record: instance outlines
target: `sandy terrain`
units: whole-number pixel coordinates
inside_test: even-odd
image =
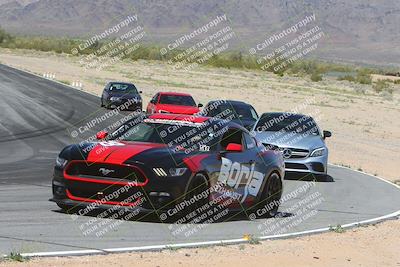
[[[30,267],[71,266],[77,267],[84,266],[130,266],[153,267],[198,266],[279,266],[283,267],[310,266],[322,266],[326,267],[335,266],[339,267],[352,266],[361,266],[366,267],[371,266],[400,266],[400,241],[399,220],[386,222],[380,225],[372,226],[350,230],[344,233],[330,233],[287,240],[266,241],[258,245],[239,245],[191,249],[185,249],[173,251],[117,254],[101,256],[87,256],[79,257],[32,259],[27,262],[18,263],[14,262],[3,263],[2,266],[9,267],[25,266]]]
[[[371,75],[372,81],[384,80],[387,81],[400,81],[400,77],[394,76],[383,75],[373,74],[375,75]]]
[[[255,71],[233,70],[202,67],[189,71],[177,71],[170,65],[155,61],[121,62],[102,71],[90,70],[84,72],[76,57],[26,51],[13,51],[0,49],[0,62],[39,74],[54,73],[57,80],[70,83],[82,81],[85,90],[99,95],[105,83],[110,80],[121,80],[134,82],[143,91],[144,103],[157,91],[168,91],[191,92],[197,101],[204,104],[211,99],[239,99],[253,104],[260,114],[267,111],[287,111],[298,107],[307,100],[312,100],[312,104],[298,112],[319,114],[319,123],[322,128],[333,132],[333,137],[328,140],[330,151],[330,162],[348,166],[398,182],[400,178],[398,174],[400,143],[400,128],[399,87],[395,88],[393,100],[387,100],[373,93],[372,87],[358,85],[343,81],[327,80],[317,83],[310,82],[308,78],[280,77],[271,74]],[[35,259],[22,263],[0,263],[5,266],[190,266],[267,266],[376,266],[400,266],[400,221],[396,220],[369,227],[349,230],[344,233],[330,233],[288,240],[279,240],[263,242],[259,245],[243,245],[148,253],[137,253],[90,257]],[[366,94],[359,94],[359,90],[366,90]]]

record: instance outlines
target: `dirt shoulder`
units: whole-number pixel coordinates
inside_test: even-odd
[[[286,266],[294,267],[317,266],[336,266],[340,267],[351,266],[361,266],[366,267],[371,266],[400,266],[400,233],[399,229],[400,221],[388,221],[381,224],[349,230],[343,233],[329,233],[293,239],[266,241],[258,245],[234,245],[230,246],[187,249],[173,251],[169,250],[160,252],[132,253],[92,256],[43,258],[31,259],[26,262],[4,262],[0,265],[6,267],[17,267],[21,266],[34,267],[67,266],[81,267],[86,266],[137,266],[148,267],[203,266]]]

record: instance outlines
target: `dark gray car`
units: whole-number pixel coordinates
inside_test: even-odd
[[[241,101],[227,100],[213,100],[206,105],[202,111],[202,115],[210,117],[217,117],[221,119],[227,119],[244,127],[249,130],[251,130],[254,124],[258,120],[258,115],[256,111],[253,106],[247,103]]]
[[[101,106],[108,108],[114,108],[121,107],[121,109],[127,110],[142,111],[142,99],[140,95],[141,91],[138,91],[134,84],[130,83],[122,82],[109,82],[105,87],[102,94],[101,99]]]

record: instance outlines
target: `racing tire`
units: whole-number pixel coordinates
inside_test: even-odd
[[[317,174],[319,175],[314,175],[316,183],[317,182],[331,182],[333,181],[331,177],[327,174]]]
[[[265,185],[262,192],[259,203],[255,205],[254,212],[255,212],[262,207],[263,211],[260,217],[274,217],[277,213],[279,206],[279,202],[281,198],[283,189],[282,185],[282,181],[280,175],[276,172],[272,172],[268,177]]]
[[[193,198],[197,197],[202,196],[199,200],[195,201],[188,207],[187,212],[189,213],[195,211],[201,207],[202,207],[209,203],[209,183],[208,179],[205,174],[199,173],[193,177],[188,187],[187,195],[185,199],[189,201]]]
[[[78,209],[79,210],[78,208],[72,205],[68,205],[59,203],[56,203],[57,205],[64,213],[71,214],[75,213]]]

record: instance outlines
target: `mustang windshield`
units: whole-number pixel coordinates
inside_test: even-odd
[[[112,134],[113,138],[111,139],[117,139],[123,141],[132,141],[165,144],[171,147],[178,147],[182,149],[190,149],[194,151],[199,150],[206,151],[213,150],[219,141],[220,132],[218,134],[218,128],[222,129],[224,127],[213,123],[206,122],[202,123],[186,123],[184,122],[180,123],[175,121],[171,122],[167,121],[159,122],[153,122],[149,119],[145,120],[145,121],[131,127],[124,125],[118,130]]]

